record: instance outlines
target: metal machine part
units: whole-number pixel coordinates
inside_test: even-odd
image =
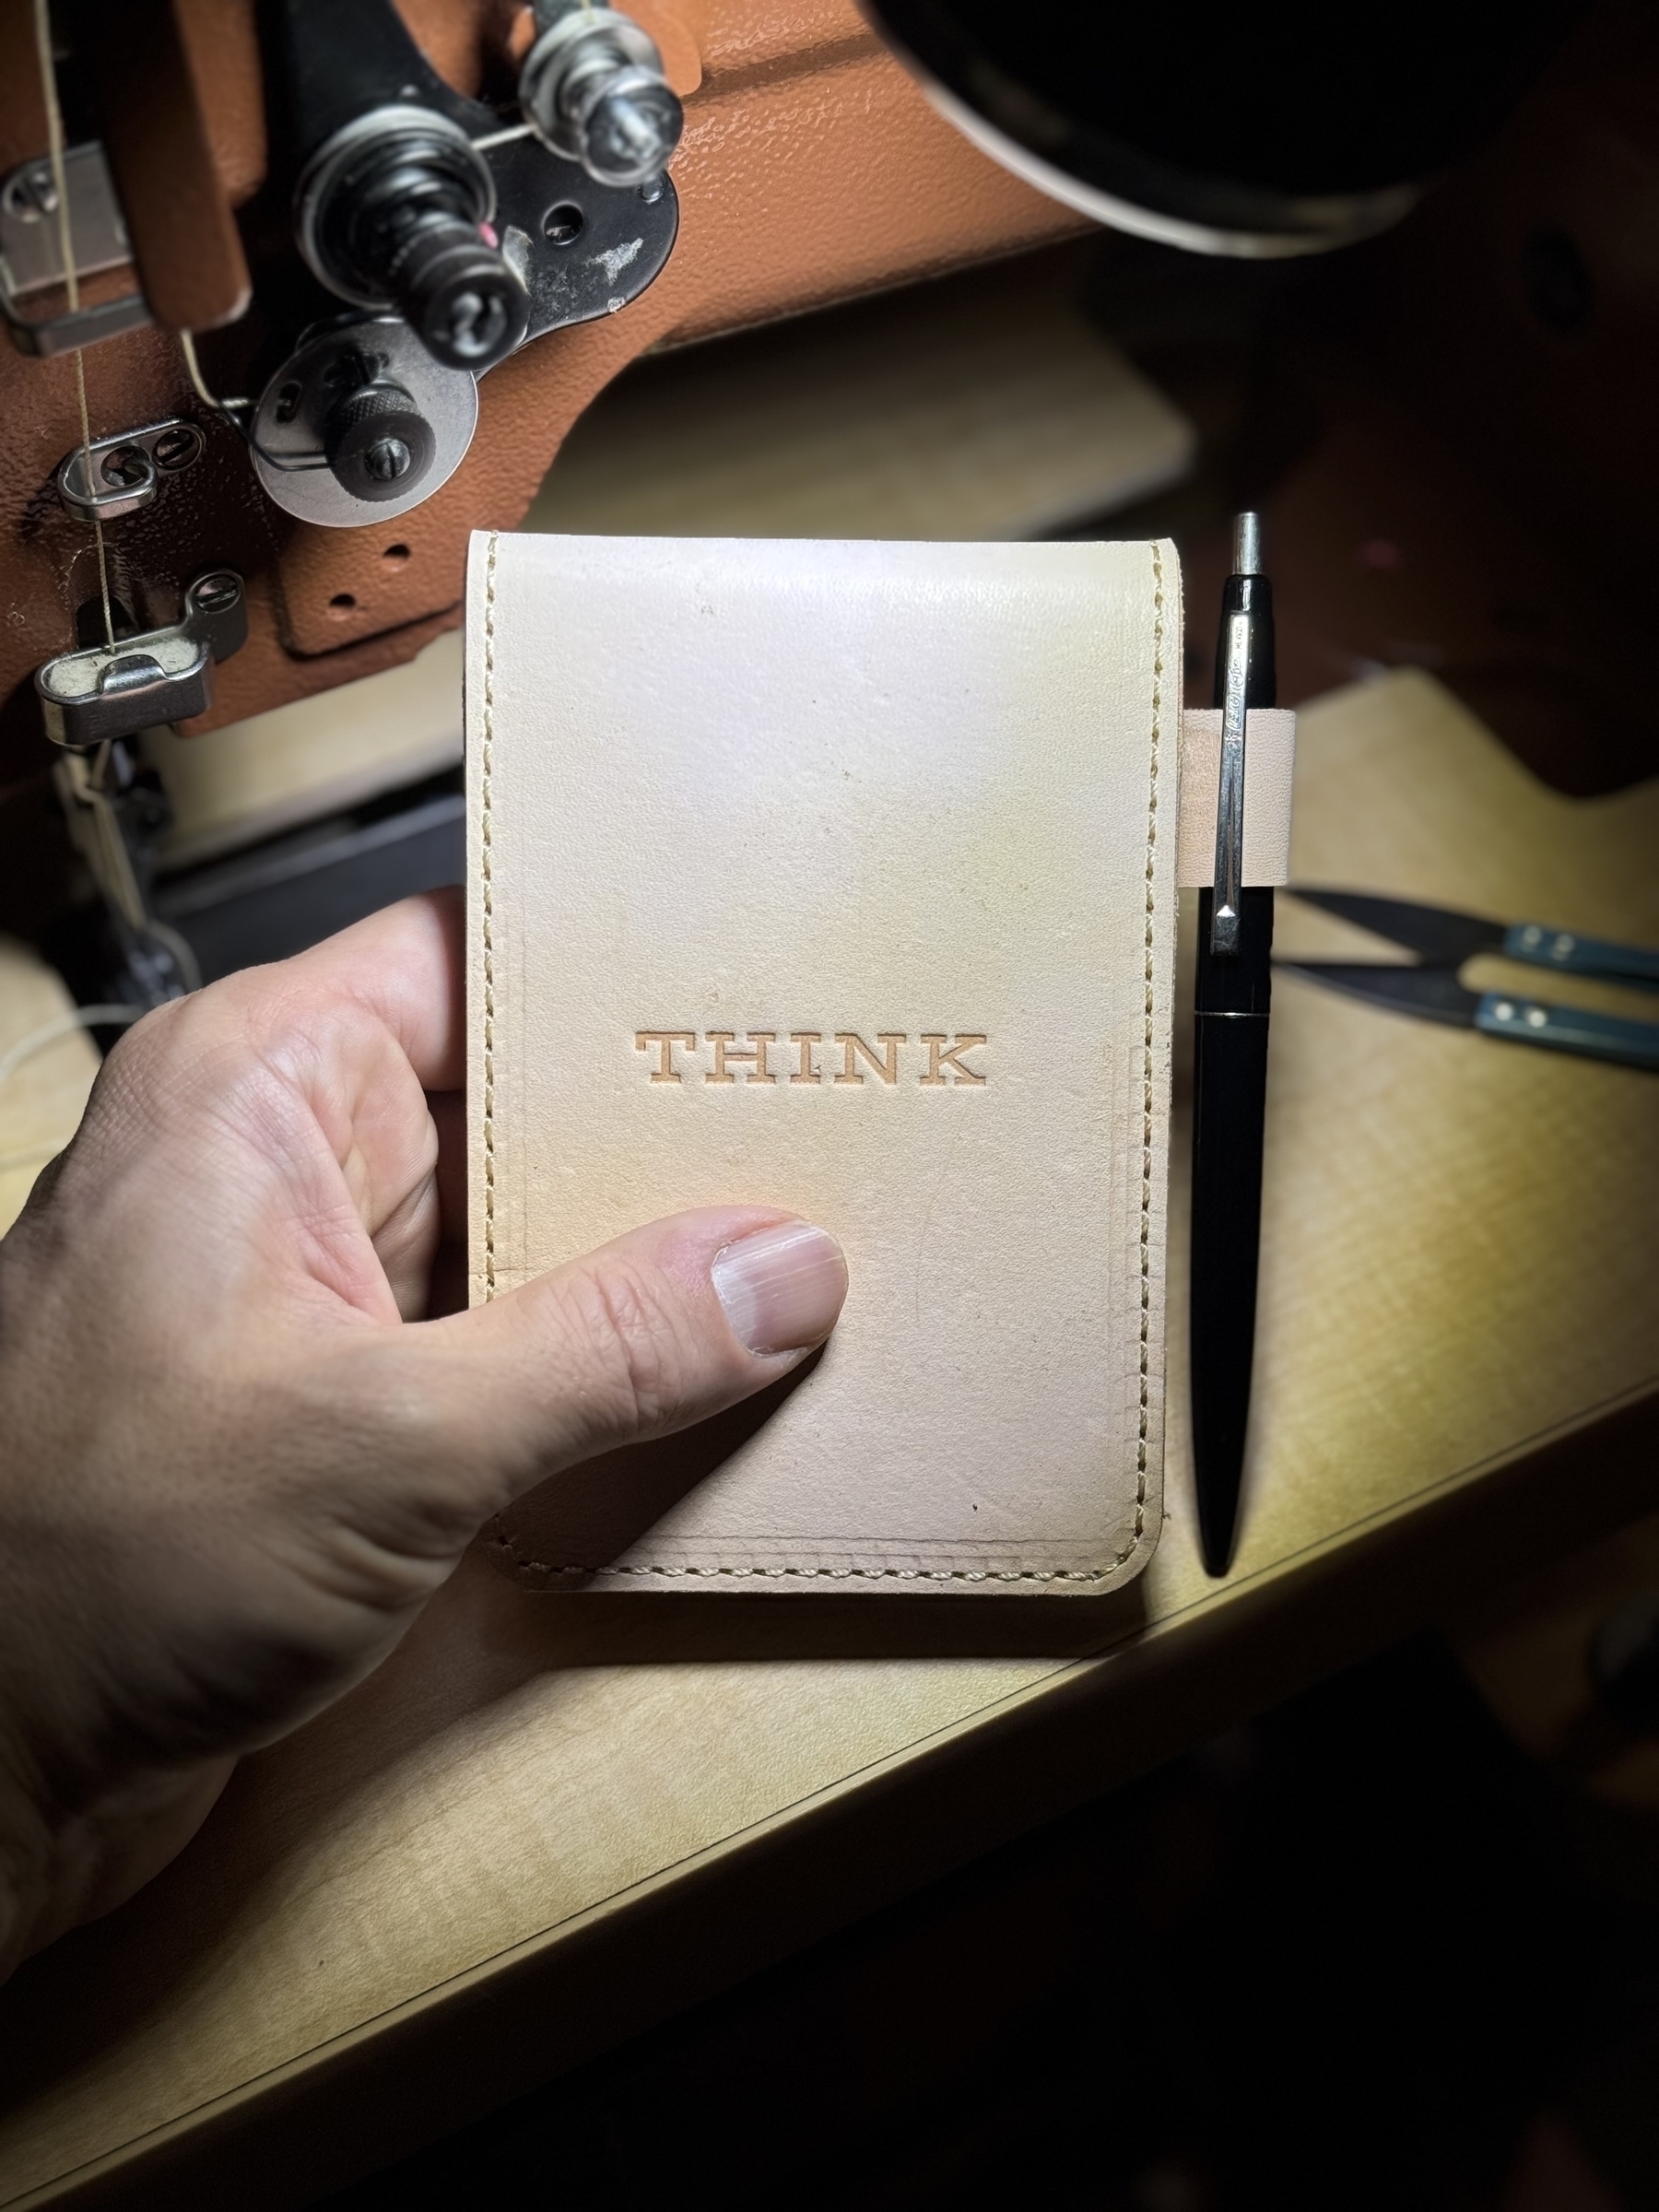
[[[139,429],[103,436],[65,456],[53,477],[63,507],[79,521],[110,523],[151,503],[163,481],[194,465],[206,448],[203,433],[194,423],[176,418]]]
[[[44,358],[123,335],[151,321],[147,304],[139,290],[53,315],[30,317],[22,312],[21,302],[63,286],[65,273],[57,192],[49,158],[43,155],[22,163],[0,181],[0,307],[18,350]],[[101,145],[96,139],[65,149],[64,163],[76,273],[81,280],[131,265],[131,248]]]
[[[495,181],[489,167],[459,124],[431,108],[393,104],[360,114],[330,137],[308,160],[296,191],[296,238],[303,258],[327,288],[360,307],[401,312],[436,362],[450,369],[481,372],[514,350],[525,335],[530,313],[523,285],[501,253],[489,225],[496,210]]]
[[[178,719],[205,712],[211,700],[211,653],[206,641],[180,625],[131,641],[78,649],[44,664],[36,679],[48,735],[59,745],[76,748],[89,747],[165,720]]]
[[[440,366],[406,323],[391,315],[351,320],[309,334],[268,382],[253,411],[250,437],[253,465],[263,488],[277,505],[302,520],[330,527],[350,527],[375,519],[391,521],[430,496],[458,467],[470,443],[477,415],[477,385],[471,373]]]
[[[583,1],[570,13],[547,0],[520,90],[543,103],[525,124],[505,125],[497,111],[457,93],[432,72],[387,0],[342,11],[329,0],[283,0],[288,108],[284,128],[296,150],[295,238],[307,266],[335,295],[380,313],[400,312],[439,366],[481,374],[521,344],[571,323],[618,311],[644,288],[665,264],[677,230],[677,205],[662,171],[677,141],[682,116],[651,40],[626,18]],[[429,470],[427,495],[444,479]],[[413,465],[393,481],[412,484]]]
[[[229,658],[247,640],[247,614],[241,576],[227,568],[197,575],[186,588],[182,618],[166,628],[57,655],[37,670],[35,684],[48,736],[65,749],[85,750],[135,735],[147,727],[204,712],[212,701],[212,664]]]
[[[193,948],[181,933],[153,912],[150,902],[157,848],[173,816],[159,779],[140,766],[128,746],[116,740],[85,752],[68,752],[54,765],[54,780],[72,841],[90,873],[106,912],[112,945],[106,944],[97,985],[97,996],[143,1007],[158,1006],[198,987],[203,978]]]
[[[516,404],[483,409],[467,466],[441,498],[382,528],[395,501],[354,500],[346,512],[362,533],[322,547],[278,517],[245,438],[265,386],[306,332],[347,304],[322,288],[293,243],[293,191],[312,154],[359,114],[390,106],[428,106],[455,121],[495,177],[500,246],[531,293],[530,335],[628,308],[667,258],[677,221],[674,189],[607,188],[547,148],[523,118],[515,95],[525,17],[482,0],[408,10],[433,58],[400,36],[358,67],[342,64],[333,29],[379,18],[399,29],[390,0],[264,0],[230,37],[212,9],[173,9],[253,284],[250,312],[223,327],[167,314],[160,330],[87,357],[91,436],[182,413],[206,435],[200,465],[106,531],[117,634],[171,622],[185,582],[211,563],[228,562],[270,587],[250,594],[251,652],[240,662],[248,712],[402,657],[456,591],[466,526],[508,516],[547,466],[584,394],[550,348],[515,362]],[[830,15],[807,10],[767,46],[779,62],[745,85],[734,128],[712,129],[699,182],[711,208],[765,210],[762,227],[711,220],[673,300],[647,301],[607,336],[608,362],[679,326],[695,335],[1048,237],[1056,222],[1008,189],[975,195],[972,156],[924,121],[867,41],[852,53]],[[81,435],[72,371],[42,375],[7,345],[13,416],[41,434],[14,437],[3,488],[20,523],[9,553],[6,764],[26,763],[39,733],[31,685],[40,663],[91,639],[97,577],[92,527],[63,508],[46,471]],[[71,140],[117,146],[122,70],[146,41],[123,12],[54,4],[55,72]],[[657,37],[679,90],[745,69],[765,0],[712,0],[707,9],[670,11]],[[35,74],[21,48],[3,100],[17,157],[43,147]],[[174,231],[141,220],[137,197],[126,211],[134,246],[187,262],[201,225],[186,201]],[[822,222],[819,182],[844,143],[859,180],[857,220]],[[194,331],[202,365],[201,406],[189,399],[173,328]],[[168,175],[166,103],[151,100],[156,176]],[[119,269],[88,285],[86,299],[134,280]],[[313,487],[327,467],[290,471],[284,488]],[[24,302],[38,316],[64,303],[46,292]],[[111,152],[119,192],[142,161],[124,169]],[[209,412],[228,394],[250,404]],[[208,721],[229,705],[222,683]],[[77,229],[73,258],[89,258]]]
[[[619,312],[645,290],[667,264],[678,226],[678,201],[668,177],[658,174],[626,191],[596,183],[578,163],[554,159],[535,139],[523,136],[488,150],[498,186],[502,249],[525,287],[531,307],[527,338]]]
[[[324,425],[325,458],[336,480],[360,499],[376,503],[395,500],[403,485],[418,485],[429,470],[437,444],[431,429],[406,390],[394,382],[373,376],[332,406]]]
[[[474,376],[437,362],[429,347],[399,317],[382,314],[312,330],[269,380],[253,412],[248,434],[256,476],[274,503],[300,519],[335,528],[394,519],[430,497],[461,465],[477,420]],[[618,312],[653,282],[668,259],[677,232],[679,206],[671,183],[661,174],[630,190],[597,185],[577,163],[555,159],[534,138],[522,134],[488,147],[502,253],[526,302],[525,338]]]
[[[624,14],[592,0],[535,0],[536,36],[520,69],[519,94],[524,114],[545,144],[564,159],[577,161],[596,182],[614,187],[638,186],[662,174],[677,146],[685,122],[681,103],[664,76],[660,53],[649,36]]]

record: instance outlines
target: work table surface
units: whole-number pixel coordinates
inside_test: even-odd
[[[1195,1559],[1186,1421],[1183,1173],[1172,1179],[1167,1524],[1146,1575],[1107,1601],[536,1596],[516,1590],[475,1553],[384,1669],[318,1722],[244,1764],[195,1843],[139,1899],[29,1964],[0,1998],[0,2204],[209,2203],[247,2206],[302,2202],[1018,1830],[1618,1523],[1659,1493],[1659,1087],[1653,1078],[1386,1015],[1283,978],[1275,994],[1255,1403],[1240,1555],[1225,1583],[1208,1582]],[[1406,672],[1320,700],[1300,718],[1295,857],[1299,876],[1659,943],[1659,783],[1598,801],[1566,801],[1535,782],[1429,677]],[[1382,958],[1374,943],[1282,900],[1280,947]]]

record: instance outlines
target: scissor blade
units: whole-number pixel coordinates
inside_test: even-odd
[[[1275,968],[1354,996],[1382,1008],[1463,1027],[1473,1027],[1481,996],[1459,984],[1454,970],[1406,964],[1278,960]]]
[[[1294,898],[1413,951],[1428,962],[1454,967],[1477,953],[1501,948],[1505,934],[1504,924],[1476,915],[1383,896],[1294,885],[1288,887]]]

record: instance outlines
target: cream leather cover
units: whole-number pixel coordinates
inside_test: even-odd
[[[474,539],[467,612],[472,1298],[485,1300],[647,1218],[716,1200],[776,1202],[830,1228],[847,1248],[852,1286],[841,1324],[820,1361],[758,1427],[752,1416],[597,1463],[525,1500],[489,1532],[498,1563],[537,1587],[663,1590],[1100,1594],[1139,1571],[1160,1518],[1165,1230],[1182,649],[1179,568],[1169,544],[900,544],[489,536]]]

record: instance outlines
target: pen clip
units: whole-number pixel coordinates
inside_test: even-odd
[[[1244,806],[1246,704],[1250,669],[1252,618],[1247,612],[1230,614],[1227,626],[1210,950],[1213,956],[1235,957],[1239,954]]]

